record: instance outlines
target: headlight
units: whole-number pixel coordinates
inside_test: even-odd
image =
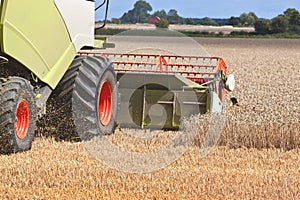
[[[229,74],[231,75],[228,75],[227,80],[225,86],[228,91],[233,91],[235,88],[235,79],[233,74]]]

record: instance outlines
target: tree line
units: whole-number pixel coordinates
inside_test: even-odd
[[[283,13],[272,19],[259,19],[255,21],[254,26],[257,33],[262,34],[268,34],[285,33],[296,34],[300,34],[300,15],[299,11],[293,8],[289,8]]]
[[[272,19],[268,19],[260,18],[253,12],[243,13],[238,17],[233,16],[228,19],[214,19],[207,17],[199,19],[197,18],[187,18],[181,17],[175,9],[170,9],[168,12],[164,10],[160,10],[156,11],[152,14],[150,14],[153,10],[150,4],[144,0],[139,0],[134,4],[134,8],[123,14],[121,18],[115,19],[117,18],[112,19],[112,23],[147,23],[149,18],[152,16],[158,16],[161,20],[156,26],[168,28],[169,24],[178,24],[201,25],[211,25],[215,26],[228,25],[243,27],[255,27],[256,33],[261,34],[270,34],[283,33],[300,34],[300,15],[299,11],[293,8],[287,9],[284,13],[277,16]]]

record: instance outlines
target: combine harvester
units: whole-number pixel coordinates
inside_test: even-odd
[[[102,7],[106,7],[106,17],[109,1],[105,0],[102,4],[95,9],[95,2],[86,0],[29,0],[25,1],[13,0],[1,0],[0,37],[1,41],[0,66],[0,153],[13,153],[29,150],[34,139],[38,117],[44,115],[47,102],[51,94],[63,105],[75,105],[86,111],[81,113],[77,118],[71,117],[68,121],[75,124],[75,120],[82,122],[85,128],[93,127],[93,130],[87,130],[92,136],[109,134],[113,133],[117,125],[126,126],[173,129],[179,127],[182,118],[190,115],[209,112],[221,112],[226,90],[232,90],[234,81],[233,76],[227,76],[226,65],[220,57],[192,57],[165,55],[122,54],[94,53],[91,49],[103,49],[108,46],[104,39],[95,39],[94,32],[95,28],[94,19],[95,11]],[[164,113],[165,121],[161,122],[159,113]],[[162,105],[156,109],[151,109],[152,105]],[[165,113],[158,109],[164,107]],[[191,100],[191,94],[197,97]],[[72,113],[72,109],[67,112]],[[148,119],[157,119],[152,121]]]

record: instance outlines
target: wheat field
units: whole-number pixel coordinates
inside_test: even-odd
[[[223,57],[229,68],[230,73],[235,74],[237,83],[235,92],[229,94],[228,98],[234,96],[239,100],[239,107],[232,107],[228,101],[226,107],[226,121],[217,144],[206,157],[199,157],[199,145],[195,142],[178,160],[164,168],[150,173],[127,173],[109,168],[97,160],[93,155],[88,152],[83,143],[58,141],[50,137],[44,137],[45,133],[35,139],[32,151],[17,154],[0,156],[0,199],[7,199],[300,199],[300,193],[300,82],[300,40],[280,39],[207,39],[200,38],[196,40],[212,55],[219,55]],[[111,140],[122,138],[122,132],[127,130],[118,130]]]
[[[237,83],[235,93],[227,95],[237,97],[240,107],[228,107],[226,115],[227,119],[222,138],[219,142],[224,145],[235,147],[242,146],[252,148],[280,148],[286,150],[292,149],[300,147],[300,66],[300,61],[299,40],[277,39],[279,40],[265,39],[229,39],[225,40],[212,40],[208,49],[215,54],[223,56],[226,61],[231,73],[235,74]]]

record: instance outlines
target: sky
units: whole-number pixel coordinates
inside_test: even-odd
[[[242,13],[247,13],[251,11],[255,13],[258,17],[263,18],[268,18],[270,19],[278,15],[283,13],[287,8],[295,8],[300,11],[300,0],[145,0],[151,5],[153,9],[152,13],[155,11],[164,9],[167,13],[171,9],[176,9],[179,15],[183,17],[201,18],[205,17],[216,18],[229,18],[233,16],[239,17]],[[129,10],[133,9],[134,5],[137,0],[110,0],[108,19],[115,18],[120,18],[123,14]],[[103,19],[102,11],[98,11],[96,14],[96,20],[100,20]],[[96,0],[96,4],[100,4],[103,0]]]

